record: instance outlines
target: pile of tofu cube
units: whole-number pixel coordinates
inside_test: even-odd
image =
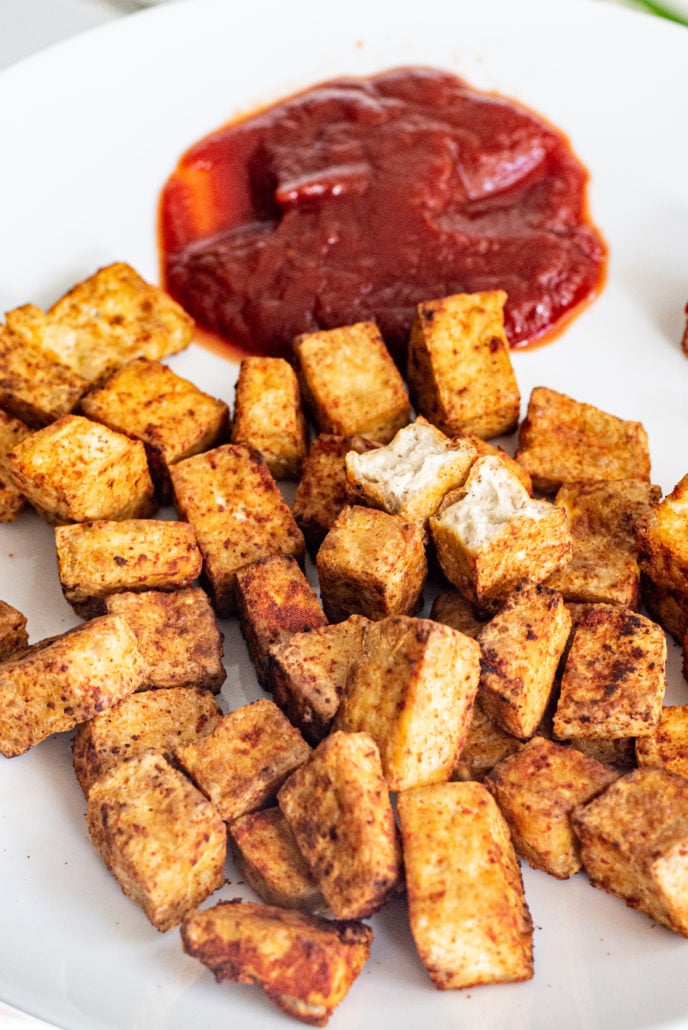
[[[519,424],[521,399],[503,327],[503,291],[455,295],[418,305],[402,375],[373,322],[299,335],[290,358],[247,356],[240,363],[234,409],[176,374],[163,360],[189,345],[194,325],[176,303],[122,262],[83,280],[46,312],[30,303],[7,314],[0,336],[0,520],[40,516],[54,527],[56,563],[62,593],[82,622],[59,636],[29,644],[25,614],[0,601],[0,753],[11,759],[55,733],[71,734],[74,771],[85,797],[90,839],[121,886],[160,932],[180,926],[183,948],[223,979],[260,984],[276,1005],[303,1022],[323,1026],[359,975],[371,951],[373,914],[395,899],[405,906],[420,961],[439,990],[527,980],[533,976],[532,926],[519,860],[562,880],[584,870],[591,882],[688,937],[688,706],[664,705],[667,633],[685,649],[688,626],[688,475],[665,497],[652,482],[645,428],[542,386],[533,390]],[[237,619],[257,678],[257,699],[227,711],[222,620]],[[228,859],[261,900],[208,901],[225,881]],[[518,433],[514,456],[488,441]],[[295,482],[291,504],[280,486]]]

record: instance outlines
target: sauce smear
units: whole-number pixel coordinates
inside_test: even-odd
[[[507,99],[479,92],[451,74],[430,69],[396,69],[368,79],[349,79],[324,83],[212,134],[185,153],[163,189],[160,212],[163,273],[166,288],[202,326],[249,352],[289,356],[295,335],[365,320],[376,320],[393,355],[402,359],[414,310],[419,302],[452,294],[500,288],[506,290],[505,329],[512,348],[542,341],[596,295],[604,279],[607,248],[586,214],[587,173],[561,133]]]

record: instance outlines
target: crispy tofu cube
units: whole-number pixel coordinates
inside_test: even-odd
[[[330,434],[321,434],[312,442],[308,455],[304,460],[302,474],[296,489],[292,506],[293,515],[304,535],[309,552],[313,557],[342,508],[350,502],[346,469],[346,454],[352,451],[362,454],[381,445],[360,436],[338,436]]]
[[[676,485],[673,490],[660,501],[650,507],[638,524],[641,569],[658,587],[684,595],[688,595],[688,473]]]
[[[217,701],[208,691],[195,687],[174,687],[164,691],[141,691],[124,698],[109,708],[77,726],[72,749],[73,763],[77,779],[86,797],[94,782],[121,762],[150,751],[162,754],[172,760],[175,747],[211,733],[221,718],[222,713]]]
[[[367,732],[377,743],[388,788],[393,791],[448,780],[467,735],[480,674],[480,648],[476,641],[446,626],[428,619],[399,616],[372,623],[364,628],[360,656],[352,666],[335,720],[335,729],[351,733]]]
[[[81,410],[85,415],[115,431],[141,441],[145,446],[151,473],[161,500],[168,501],[170,496],[169,465],[225,442],[229,427],[229,411],[226,403],[207,394],[160,362],[140,358],[135,359],[116,371],[100,389],[93,390],[82,401]]]
[[[418,953],[436,988],[441,990],[466,988],[483,984],[529,980],[533,976],[532,923],[524,894],[521,873],[507,825],[493,798],[481,783],[450,783],[415,788],[398,795],[398,811],[403,843],[410,924]]]
[[[462,485],[476,456],[476,450],[468,442],[452,440],[421,417],[398,431],[390,443],[377,449],[361,453],[354,451],[348,453],[345,460],[351,499],[423,525],[436,510],[449,490]]]
[[[473,708],[473,714],[464,745],[459,754],[451,779],[461,781],[472,780],[482,782],[489,771],[505,758],[519,750],[524,745],[521,740],[501,728],[489,717],[476,696]]]
[[[553,722],[553,735],[561,741],[576,737],[619,738],[645,735],[653,731],[659,722],[666,685],[665,669],[667,653],[666,638],[660,627],[647,618],[631,610],[616,605],[588,605],[577,624],[563,670],[560,694]]]
[[[377,746],[369,734],[333,732],[318,745],[308,760],[288,778],[278,793],[278,803],[295,837],[297,844],[331,911],[336,918],[364,918],[377,911],[400,887],[402,875],[401,851],[392,808]]]
[[[678,644],[682,645],[688,630],[688,591],[677,590],[656,583],[648,576],[641,573],[641,593],[642,601],[649,615],[671,635]]]
[[[359,974],[369,955],[373,934],[372,929],[361,922],[328,920],[320,917],[250,902],[221,901],[214,907],[189,914],[182,926],[182,939],[184,950],[210,968],[217,980],[260,985],[269,999],[290,1016],[310,1025],[324,1026]]]
[[[360,652],[363,630],[369,621],[365,617],[353,615],[344,621],[296,634],[270,648],[267,670],[268,684],[275,701],[310,744],[317,745],[330,730],[344,690],[349,670]]]
[[[226,856],[226,827],[213,807],[189,781],[160,755],[148,752],[120,763],[93,783],[88,797],[87,823],[93,844],[127,896],[139,904],[150,922],[161,932],[179,924],[184,916],[224,883],[224,864]]]
[[[44,314],[32,304],[7,313],[5,326],[0,326],[0,365],[3,369],[0,384],[0,408],[33,428],[42,427],[72,412],[89,386],[88,382],[69,367],[50,357],[41,350],[44,321]]]
[[[22,421],[11,416],[0,410],[0,523],[13,522],[25,506],[25,498],[17,486],[12,475],[9,457],[12,450],[29,435],[31,431]]]
[[[482,654],[479,696],[484,710],[503,729],[519,738],[528,738],[534,734],[545,713],[554,684],[555,676],[571,630],[572,619],[560,593],[544,585],[525,582],[511,594],[501,609],[483,629],[478,638]]]
[[[73,522],[86,522],[98,519],[123,519],[147,517],[155,510],[154,490],[143,444],[79,415],[69,415],[30,435],[16,446],[9,456],[10,469],[17,487],[50,524]]]
[[[640,479],[564,484],[556,494],[555,503],[566,511],[572,540],[572,558],[569,564],[555,572],[548,580],[548,585],[560,591],[566,600],[582,603],[609,603],[637,609],[640,605],[640,571],[635,526],[659,494],[659,489]]]
[[[27,620],[23,613],[7,603],[0,600],[0,663],[28,646],[28,634],[26,628]]]
[[[121,521],[99,520],[88,523],[55,527],[55,539],[59,579],[65,599],[81,617],[90,617],[105,612],[107,597],[119,592],[154,590],[173,590],[191,586],[201,571],[202,560],[193,529],[188,523],[153,519],[126,519]]]
[[[565,512],[547,501],[532,499],[518,478],[496,456],[476,459],[463,486],[430,520],[429,525],[440,565],[449,582],[479,609],[486,612],[494,611],[523,579],[541,582],[571,559],[571,544]]]
[[[536,387],[531,394],[526,415],[519,428],[519,448],[515,457],[530,474],[535,488],[544,493],[555,493],[563,483],[637,479],[650,480],[650,460],[647,433],[639,422],[623,420],[592,405],[577,401],[565,395],[544,387]]]
[[[341,621],[352,614],[361,614],[373,621],[394,614],[413,613],[419,606],[427,573],[427,563],[422,529],[416,524],[382,511],[355,505],[343,508],[318,551],[316,561],[323,607],[331,622]]]
[[[533,867],[561,879],[568,878],[582,869],[579,846],[570,821],[570,814],[576,806],[585,803],[605,789],[619,774],[573,748],[536,736],[515,753],[501,761],[487,776],[484,782],[496,800],[509,826],[516,851]]]
[[[566,743],[606,766],[615,769],[620,772],[627,772],[636,767],[635,750],[635,738],[631,737],[610,738],[577,736],[566,739]]]
[[[304,399],[319,432],[345,436],[358,434],[382,443],[387,443],[410,418],[410,406],[405,385],[375,323],[361,322],[352,325],[305,334],[295,338],[293,347],[296,364]]]
[[[181,587],[170,591],[147,590],[140,593],[129,591],[110,595],[105,598],[106,611],[124,616],[136,635],[139,649],[147,667],[146,688],[168,688],[194,686],[218,693],[227,676],[223,663],[223,636],[220,631],[207,595],[200,587]]]
[[[318,598],[293,555],[271,555],[238,569],[236,576],[237,607],[240,625],[259,682],[265,689],[269,689],[268,667],[270,651],[273,646],[290,638],[294,633],[305,632],[319,628],[328,623]]]
[[[273,803],[279,789],[288,776],[308,759],[311,749],[281,711],[270,699],[262,698],[254,702],[244,705],[225,715],[210,735],[177,748],[175,757],[207,797],[211,800],[226,822]]]
[[[308,448],[307,427],[302,405],[300,388],[295,371],[285,359],[277,357],[250,356],[241,360],[235,395],[235,406],[230,439],[234,443],[244,443],[260,451],[263,455],[275,479],[299,480]]]
[[[272,554],[292,554],[301,562],[305,552],[304,539],[260,452],[241,444],[227,444],[176,463],[170,469],[176,506],[182,516],[194,527],[204,562],[204,575],[217,615],[225,617],[236,612],[236,572],[244,566]]]
[[[412,324],[408,349],[407,381],[416,410],[450,437],[470,431],[483,439],[511,433],[516,428],[520,410],[520,393],[511,361],[503,315],[506,293],[500,289],[469,294],[459,294],[418,304]]]
[[[485,620],[478,617],[472,604],[456,589],[452,588],[440,591],[433,600],[430,611],[430,618],[446,625],[473,638],[477,637],[485,625]]]
[[[596,799],[575,809],[571,816],[574,829],[580,842],[583,865],[593,885],[622,898],[631,907],[640,909],[657,922],[684,936],[688,934],[688,780],[661,769],[648,768],[633,771],[616,780]]]
[[[156,361],[185,349],[192,340],[194,324],[189,315],[160,288],[147,282],[130,266],[123,262],[116,262],[101,269],[72,288],[49,309],[43,347],[47,354],[73,369],[90,383],[101,383],[121,366],[138,357]]]
[[[133,633],[122,617],[107,615],[81,625],[60,636],[43,640],[11,656],[0,664],[0,752],[7,757],[20,755],[52,734],[69,731],[138,689],[143,680],[143,665]]]
[[[284,908],[315,912],[324,911],[326,906],[316,881],[297,846],[295,839],[287,821],[278,806],[240,816],[228,826],[228,838],[234,860],[241,876],[264,902]]]
[[[688,778],[688,705],[663,706],[658,726],[649,734],[635,740],[635,752],[639,768],[656,767]]]

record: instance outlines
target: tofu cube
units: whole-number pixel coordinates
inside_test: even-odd
[[[682,598],[688,598],[688,473],[676,485],[673,490],[661,500],[651,506],[639,523],[638,530],[640,549],[640,565],[642,570],[658,588],[679,593]]]
[[[83,624],[59,636],[43,640],[11,656],[0,664],[0,752],[8,758],[20,755],[52,734],[67,732],[138,689],[143,680],[143,665],[133,633],[122,617],[107,615]]]
[[[85,396],[80,407],[83,414],[115,431],[141,441],[145,447],[151,473],[161,500],[168,501],[170,497],[169,467],[176,462],[224,443],[229,431],[229,413],[227,404],[207,394],[160,362],[137,358],[118,369],[100,389],[95,389]]]
[[[326,906],[316,881],[297,846],[295,839],[287,821],[278,806],[240,816],[228,826],[228,838],[233,857],[240,874],[263,902],[284,908],[315,912],[324,911]]]
[[[292,774],[279,791],[278,802],[312,874],[318,883],[327,904],[335,917],[343,919],[367,917],[382,907],[392,894],[398,891],[402,878],[401,852],[393,813],[377,747],[369,734],[332,732],[312,753],[308,761]]]
[[[372,929],[361,922],[328,920],[320,917],[251,902],[221,901],[212,908],[189,913],[182,926],[182,941],[185,952],[198,959],[212,971],[217,979],[259,985],[271,1001],[288,1015],[310,1025],[323,1026],[346,995],[368,959],[373,935]]]
[[[127,896],[140,905],[150,922],[162,933],[179,924],[186,913],[194,909],[224,883],[224,864],[226,856],[226,834],[224,824],[212,806],[192,784],[160,755],[149,752],[120,763],[93,783],[88,797],[87,824],[93,844]]]
[[[438,508],[447,491],[462,485],[476,456],[476,450],[466,441],[454,441],[420,416],[416,421],[402,428],[387,445],[362,453],[350,451],[345,458],[350,497],[358,502],[423,525]]]
[[[195,687],[174,687],[164,691],[144,690],[128,696],[77,726],[73,741],[72,756],[76,777],[86,797],[94,782],[121,762],[147,752],[156,752],[172,760],[175,747],[211,733],[223,715],[215,698],[205,690]]]
[[[319,432],[345,436],[358,434],[382,443],[388,442],[410,419],[410,406],[404,381],[388,350],[376,325],[370,321],[296,336],[293,346],[295,361],[304,399]]]
[[[273,803],[279,789],[288,776],[308,759],[311,749],[271,699],[262,698],[238,708],[223,717],[211,734],[175,749],[176,758],[202,791],[213,803],[225,821],[230,822],[240,816]]]
[[[351,733],[367,732],[377,744],[388,789],[394,791],[448,780],[467,735],[480,674],[480,648],[476,641],[448,627],[427,619],[398,616],[371,623],[364,628],[360,656],[352,665],[335,721],[335,729]]]
[[[583,865],[593,885],[621,898],[631,907],[640,909],[655,921],[684,936],[688,936],[688,780],[661,769],[646,768],[636,770],[617,779],[601,795],[572,813],[572,824],[580,842]]]
[[[568,878],[581,870],[580,849],[570,821],[570,815],[574,808],[589,801],[617,778],[619,774],[573,748],[536,736],[516,752],[496,765],[485,779],[485,785],[497,802],[509,826],[516,851],[533,867],[560,879]]]
[[[193,338],[194,324],[189,315],[159,287],[146,282],[129,264],[117,262],[100,269],[67,292],[48,310],[44,349],[50,356],[68,366],[92,384],[104,382],[117,368],[138,357],[156,361],[185,349]]]
[[[59,579],[65,599],[81,617],[87,618],[105,611],[108,596],[120,592],[155,590],[173,590],[191,586],[201,571],[202,559],[193,529],[188,523],[153,519],[126,519],[121,521],[101,520],[77,525],[59,526],[54,529]]]
[[[501,728],[489,717],[480,703],[477,696],[473,708],[473,715],[465,742],[460,752],[450,779],[460,781],[473,780],[482,782],[489,771],[505,758],[519,750],[524,745],[521,740]]]
[[[241,361],[236,385],[234,414],[231,430],[231,442],[248,444],[262,453],[275,479],[299,480],[308,448],[307,428],[298,380],[293,368],[285,359],[277,357],[249,356]]]
[[[666,685],[665,669],[667,653],[666,638],[661,628],[647,618],[631,610],[611,605],[589,605],[577,623],[562,675],[560,694],[553,720],[553,733],[558,740],[566,740],[574,737],[617,738],[643,736],[653,731],[659,722]]]
[[[507,296],[501,289],[467,294],[459,294],[418,304],[412,324],[408,349],[407,381],[416,410],[450,437],[470,431],[483,439],[512,433],[516,428],[520,410],[520,393],[511,360],[508,341],[505,333],[503,311]]]
[[[260,685],[269,690],[268,670],[270,651],[273,646],[288,639],[295,633],[317,629],[328,623],[319,600],[293,555],[272,555],[242,567],[236,574],[236,591],[239,622]]]
[[[12,475],[9,456],[13,449],[29,435],[31,431],[22,421],[11,416],[0,410],[0,523],[8,523],[14,521],[23,509],[26,503],[23,495],[17,486]]]
[[[98,519],[124,519],[146,517],[154,512],[156,505],[144,445],[80,415],[68,415],[27,437],[14,448],[9,457],[10,470],[18,488],[44,518],[52,524],[92,521]]]
[[[662,708],[659,723],[650,734],[635,739],[635,753],[638,766],[642,768],[649,767],[656,767],[688,778],[688,705],[667,705]]]
[[[430,520],[429,525],[441,568],[449,582],[482,612],[495,611],[522,580],[541,582],[571,559],[571,544],[565,512],[547,501],[532,499],[518,478],[512,474],[499,458],[490,456],[477,459],[457,497],[451,497]]]
[[[344,621],[303,632],[296,633],[288,639],[271,647],[267,669],[268,687],[272,692],[274,700],[311,745],[316,745],[329,733],[345,687],[349,669],[358,656],[362,645],[363,630],[369,621],[361,616],[353,615]]]
[[[0,600],[0,663],[23,649],[28,645],[28,634],[26,628],[27,621],[26,616],[17,609],[5,602]]]
[[[654,582],[651,578],[641,572],[641,596],[643,604],[651,618],[670,634],[679,645],[683,645],[685,637],[688,632],[688,591],[677,590]]]
[[[323,608],[331,622],[341,621],[355,613],[374,620],[394,614],[407,614],[416,611],[421,601],[427,570],[423,531],[417,524],[379,510],[355,505],[343,508],[316,554],[316,562]]]
[[[446,625],[473,638],[477,637],[485,625],[485,620],[478,617],[474,607],[458,590],[451,588],[439,592],[432,601],[430,612],[430,618]]]
[[[535,488],[543,493],[554,494],[564,483],[637,479],[650,480],[650,460],[647,434],[640,422],[623,420],[592,405],[578,401],[545,387],[536,387],[531,394],[526,415],[519,428],[519,447],[515,457],[529,472]]]
[[[635,748],[635,738],[631,737],[610,738],[602,737],[577,736],[566,739],[566,743],[602,764],[619,772],[627,772],[636,767]]]
[[[223,663],[223,636],[220,631],[207,595],[201,588],[190,586],[170,590],[146,590],[139,593],[128,591],[107,596],[105,602],[107,612],[123,615],[135,633],[139,649],[146,665],[146,687],[167,689],[192,686],[218,693],[227,676]]]
[[[478,638],[481,650],[481,667],[479,695],[484,710],[503,729],[519,738],[530,738],[536,731],[545,713],[552,691],[559,663],[569,638],[572,620],[560,593],[538,583],[526,582],[517,587],[491,621],[486,624]]]
[[[416,788],[400,793],[397,804],[403,844],[410,925],[420,958],[437,990],[466,988],[484,984],[523,981],[533,978],[532,923],[523,889],[520,867],[510,837],[508,827],[493,798],[482,784],[453,782]]]
[[[241,444],[227,444],[176,463],[170,469],[175,501],[178,511],[194,528],[203,557],[205,579],[218,617],[226,617],[236,612],[236,572],[244,566],[272,554],[292,554],[301,562],[305,552],[304,539],[260,452]]]
[[[310,554],[314,556],[342,508],[350,502],[346,468],[346,456],[349,452],[364,453],[381,445],[360,436],[338,436],[330,434],[320,434],[312,443],[308,454],[304,461],[302,474],[296,489],[292,506],[293,515],[303,533]]]

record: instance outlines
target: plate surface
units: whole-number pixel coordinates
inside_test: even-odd
[[[253,1],[238,13],[224,0],[196,0],[157,8],[113,23],[24,61],[0,75],[0,227],[0,312],[30,301],[46,307],[75,282],[112,260],[126,260],[152,281],[157,279],[156,208],[160,188],[184,148],[231,117],[333,75],[370,73],[399,65],[429,64],[455,71],[476,85],[519,99],[562,128],[591,173],[590,207],[611,249],[608,282],[599,299],[553,344],[513,356],[525,404],[533,385],[547,385],[625,418],[640,419],[649,431],[654,479],[666,492],[688,471],[688,362],[679,349],[688,289],[688,146],[685,133],[688,90],[688,33],[675,25],[612,6],[589,2],[427,0],[418,6],[355,0],[339,5]],[[83,800],[72,771],[69,738],[61,736],[14,760],[0,759],[0,883],[2,887],[0,997],[68,1030],[184,1030],[250,1026],[262,1030],[289,1025],[257,989],[215,983],[208,971],[182,953],[177,931],[159,935],[118,887],[88,842]],[[564,883],[525,868],[526,891],[535,924],[536,975],[532,983],[441,993],[432,988],[414,950],[401,901],[378,914],[372,959],[329,1025],[344,1028],[488,1028],[687,1027],[688,994],[680,971],[688,957],[688,942],[590,886],[582,874]],[[26,513],[15,525],[0,526],[0,597],[27,613],[32,642],[77,622],[60,595],[51,529]],[[176,370],[231,403],[236,368],[195,345],[170,361]],[[258,691],[236,625],[223,623],[228,679],[222,695],[227,709],[257,697]],[[670,643],[668,702],[688,701],[678,648]],[[231,872],[222,897],[248,896]]]

